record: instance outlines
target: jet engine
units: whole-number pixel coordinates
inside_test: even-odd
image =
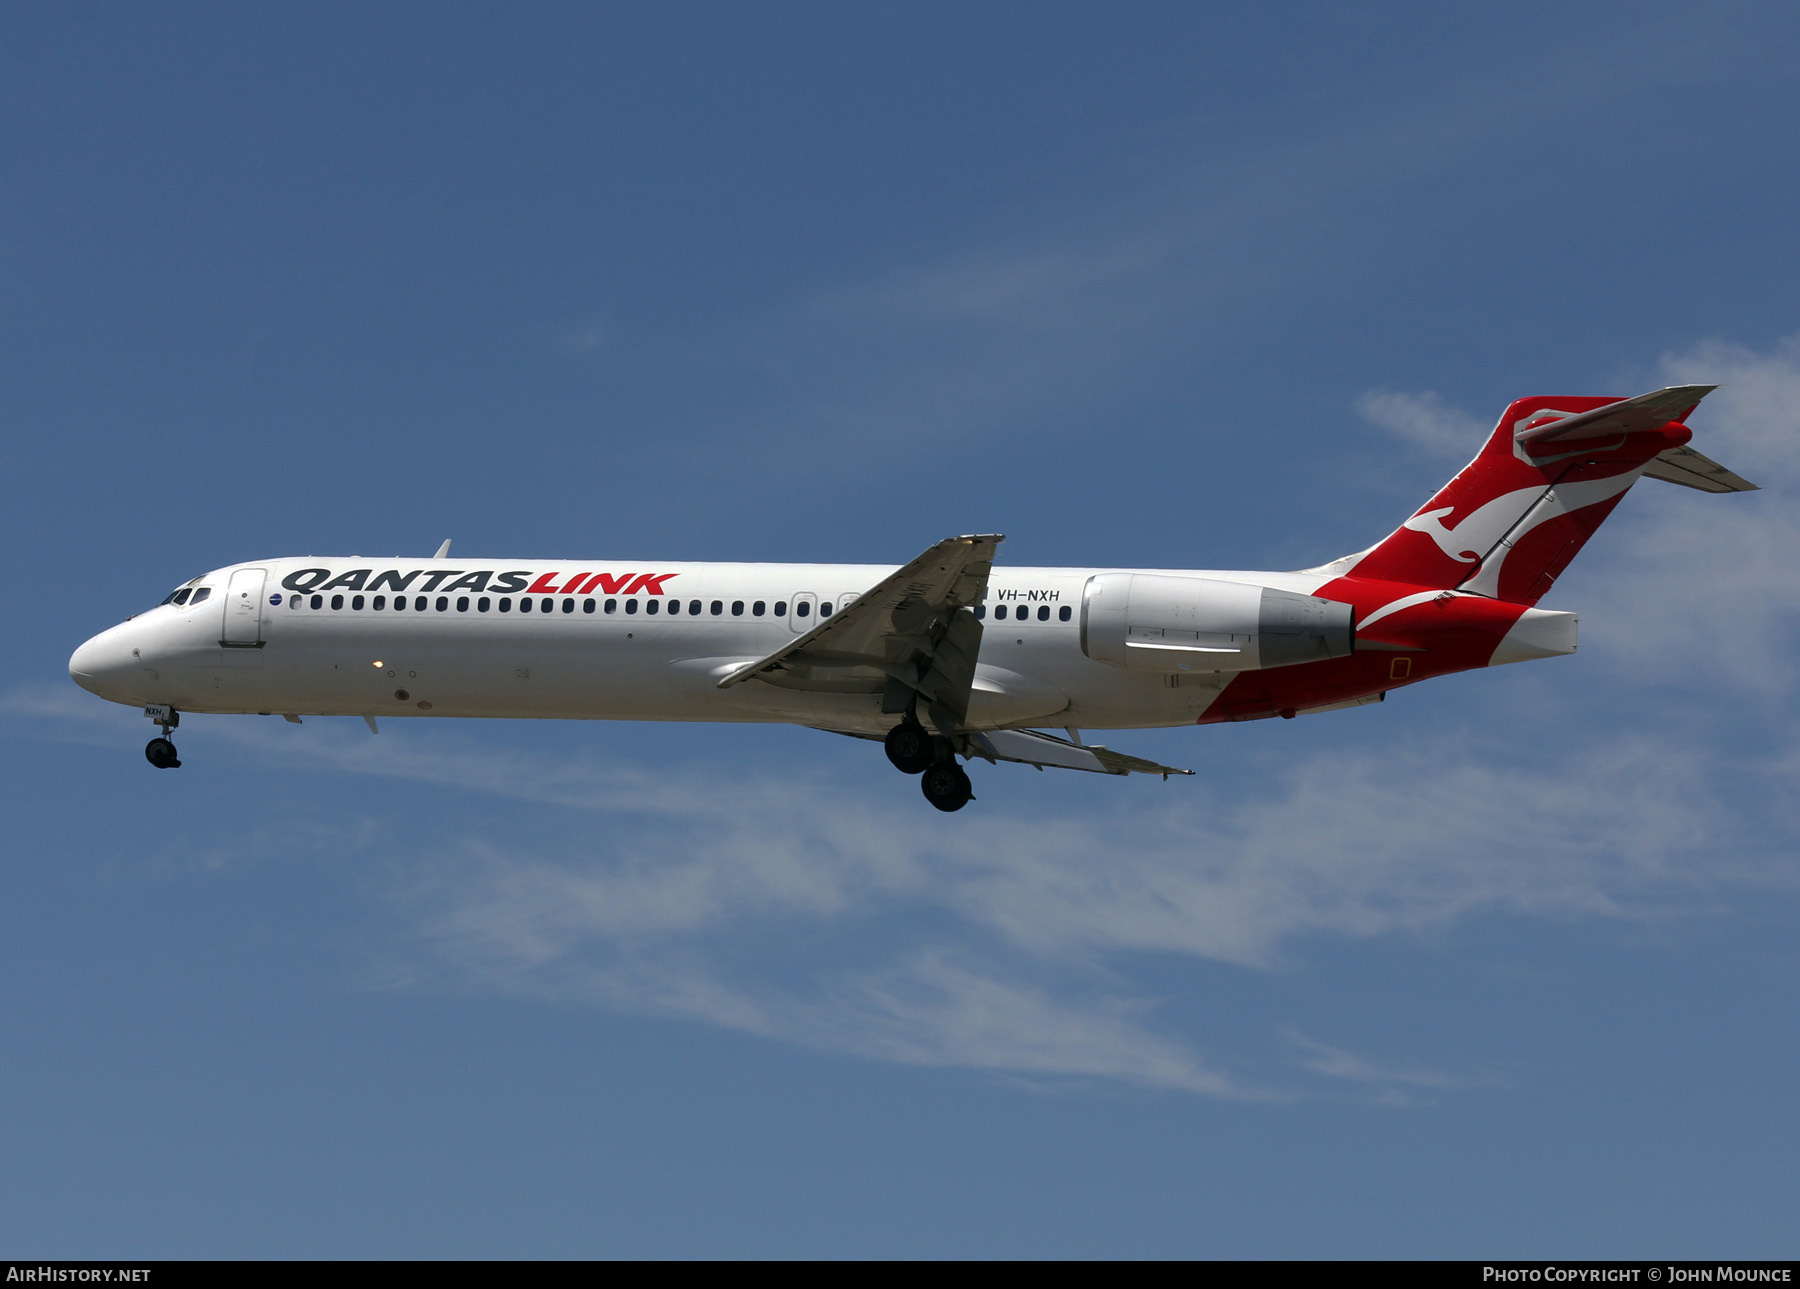
[[[1202,578],[1107,572],[1090,578],[1083,591],[1079,637],[1083,653],[1097,661],[1134,670],[1166,673],[1248,671],[1349,656],[1355,643],[1352,605],[1260,586]]]

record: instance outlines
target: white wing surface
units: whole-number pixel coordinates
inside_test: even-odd
[[[1529,447],[1536,444],[1594,437],[1656,428],[1670,421],[1684,419],[1716,386],[1691,385],[1669,387],[1632,398],[1618,401],[1589,411],[1530,426],[1515,433],[1516,441]]]
[[[954,734],[967,715],[983,627],[970,609],[984,597],[1000,535],[971,535],[942,540],[828,619],[771,654],[730,672],[718,685],[723,689],[754,680],[801,691],[883,694],[883,711],[900,713],[922,703],[932,724],[946,735]]]
[[[970,754],[982,756],[991,761],[1006,760],[1043,767],[1064,768],[1117,775],[1135,773],[1158,774],[1166,779],[1170,774],[1193,775],[1193,771],[1164,765],[1097,746],[1083,746],[1034,730],[994,730],[970,733],[967,737]]]
[[[1711,493],[1745,492],[1761,489],[1738,475],[1688,446],[1667,449],[1658,455],[1644,471],[1644,476]]]

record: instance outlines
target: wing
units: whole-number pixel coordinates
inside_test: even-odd
[[[831,617],[768,656],[736,669],[718,683],[721,689],[756,680],[798,691],[883,694],[882,711],[905,712],[922,700],[933,725],[948,736],[966,719],[982,630],[970,607],[983,598],[1000,535],[973,535],[942,540]]]
[[[1644,476],[1712,493],[1741,492],[1761,489],[1688,446],[1667,449],[1653,459],[1644,472]]]
[[[1193,775],[1193,771],[1164,765],[1113,751],[1104,747],[1084,746],[1036,731],[1014,730],[971,732],[968,736],[969,755],[980,755],[991,761],[1006,760],[1042,767],[1048,766],[1119,775],[1134,773],[1160,774],[1166,779],[1170,774]]]

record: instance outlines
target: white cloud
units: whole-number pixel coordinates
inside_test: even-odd
[[[579,354],[593,353],[606,345],[609,339],[607,326],[599,319],[590,319],[572,328],[563,336],[562,345],[568,351]]]
[[[1691,419],[1694,447],[1762,486],[1763,492],[1711,496],[1648,481],[1641,483],[1580,559],[1584,639],[1639,679],[1659,678],[1736,693],[1766,700],[1793,694],[1796,680],[1793,641],[1800,626],[1800,450],[1800,337],[1791,337],[1763,353],[1713,340],[1665,357],[1659,365],[1662,382],[1720,384]],[[1785,707],[1744,713],[1786,720]]]
[[[907,792],[867,794],[820,776],[761,776],[703,766],[676,773],[483,749],[441,725],[415,731],[397,723],[376,739],[347,722],[309,721],[304,728],[224,717],[204,722],[205,738],[251,746],[270,762],[432,783],[531,806],[535,842],[513,840],[504,826],[432,834],[411,821],[392,896],[411,932],[386,978],[580,999],[617,1009],[677,1016],[869,1058],[1079,1080],[1096,1078],[1230,1096],[1266,1095],[1171,1031],[1117,964],[1144,951],[1259,970],[1283,964],[1309,936],[1434,935],[1477,913],[1656,921],[1715,906],[1721,889],[1794,889],[1793,874],[1733,839],[1737,826],[1704,787],[1712,767],[1679,739],[1611,739],[1600,752],[1570,747],[1509,765],[1499,750],[1453,741],[1314,755],[1248,793],[1210,793],[1202,782],[1170,785],[1160,806],[1022,818],[984,812],[940,820]],[[62,691],[15,691],[4,704],[10,717],[45,719],[83,739],[119,739],[117,709]],[[1342,1082],[1351,1066],[1309,1047],[1300,1070]],[[1392,1072],[1366,1080],[1372,1089],[1412,1086]]]
[[[874,969],[827,974],[801,985],[742,984],[678,959],[639,960],[629,969],[594,973],[586,983],[593,994],[618,1007],[682,1015],[818,1048],[911,1065],[969,1068],[1037,1078],[1119,1080],[1145,1086],[1242,1098],[1267,1097],[1214,1069],[1186,1043],[1152,1030],[1147,1005],[1113,996],[1084,998],[1050,988],[943,945],[926,945]]]
[[[1656,377],[1638,377],[1637,385],[1699,383],[1720,385],[1691,419],[1695,448],[1762,486],[1764,492],[1709,496],[1649,480],[1638,485],[1546,600],[1546,607],[1577,609],[1582,613],[1582,650],[1601,653],[1637,683],[1658,683],[1657,702],[1670,700],[1669,686],[1699,683],[1768,699],[1793,693],[1796,680],[1792,642],[1800,628],[1800,506],[1800,335],[1761,351],[1713,340],[1661,359]],[[1365,419],[1441,456],[1464,454],[1487,433],[1475,417],[1444,402],[1436,393],[1365,393],[1358,406]]]
[[[1800,447],[1800,334],[1778,341],[1768,353],[1717,340],[1702,342],[1681,353],[1665,355],[1658,366],[1666,382],[1718,384],[1720,388],[1707,397],[1693,419],[1697,449],[1731,457],[1754,482],[1771,481],[1789,492],[1800,479],[1796,464]]]
[[[252,747],[264,763],[415,781],[530,805],[535,826],[524,843],[497,821],[456,832],[411,820],[404,836],[348,817],[328,836],[277,828],[257,846],[410,846],[395,858],[394,903],[409,928],[387,979],[584,999],[610,1008],[676,1016],[873,1059],[1238,1096],[1270,1094],[1177,1032],[1124,966],[1143,953],[1258,971],[1292,962],[1310,937],[1435,936],[1476,915],[1662,920],[1719,911],[1732,892],[1795,892],[1790,815],[1800,763],[1791,734],[1793,610],[1800,605],[1799,536],[1787,443],[1800,401],[1800,340],[1764,353],[1713,343],[1664,360],[1666,379],[1724,382],[1695,420],[1697,446],[1768,486],[1767,493],[1716,497],[1645,483],[1577,563],[1585,646],[1651,689],[1652,734],[1609,730],[1591,745],[1477,744],[1451,736],[1301,756],[1272,779],[1170,784],[1147,811],[1118,784],[1111,807],[1018,817],[983,804],[951,820],[935,817],[908,790],[852,790],[822,774],[766,775],[704,765],[671,771],[497,750],[452,727],[393,724],[373,739],[356,722],[196,719],[191,737]],[[1361,1058],[1310,1038],[1293,1038],[1299,1086],[1355,1085],[1383,1099],[1477,1084]],[[137,715],[62,687],[12,692],[0,708],[68,737],[111,744],[148,730]],[[1667,721],[1671,693],[1780,728],[1786,755],[1754,763]],[[1387,394],[1376,412],[1422,443],[1460,439],[1469,424],[1435,397]],[[1761,820],[1722,806],[1715,784],[1729,781],[1771,804]],[[229,847],[195,841],[207,864],[230,863]]]
[[[1468,459],[1474,457],[1492,429],[1466,412],[1445,403],[1436,391],[1415,393],[1388,391],[1368,391],[1358,399],[1357,410],[1364,419],[1436,457]]]
[[[1320,1077],[1358,1086],[1372,1093],[1379,1103],[1397,1106],[1411,1104],[1419,1091],[1449,1091],[1470,1088],[1499,1086],[1500,1080],[1491,1075],[1456,1076],[1425,1068],[1408,1068],[1386,1065],[1311,1038],[1290,1027],[1283,1032],[1288,1041],[1303,1052],[1302,1066]]]
[[[1228,1095],[1263,1095],[1164,1030],[1156,1011],[1113,972],[1122,953],[1151,951],[1256,968],[1275,966],[1307,935],[1433,934],[1479,912],[1659,920],[1711,903],[1717,888],[1784,880],[1754,860],[1730,862],[1732,827],[1692,785],[1705,768],[1673,744],[1612,745],[1604,758],[1557,757],[1525,768],[1493,769],[1490,755],[1448,745],[1395,754],[1314,757],[1254,799],[1233,804],[1176,788],[1163,810],[1033,820],[977,816],[954,825],[822,782],[689,782],[638,828],[609,823],[610,846],[573,840],[594,830],[571,820],[571,838],[546,855],[466,842],[419,862],[420,882],[405,900],[439,969],[484,987],[585,997],[615,1008],[679,1015],[832,1050],[912,1063],[1120,1081]],[[835,817],[845,824],[786,844],[793,819]],[[611,770],[586,766],[594,800],[615,798]]]
[[[1057,419],[1078,422],[1085,435],[1114,433],[1110,418],[1139,371],[1256,327],[1271,296],[1341,290],[1359,262],[1357,212],[1371,193],[1414,180],[1439,160],[1530,119],[1543,120],[1606,94],[1607,75],[1585,65],[1580,71],[1540,68],[1528,91],[1502,77],[1483,83],[1460,79],[1432,114],[1346,115],[1312,137],[1249,137],[1227,146],[1206,130],[1169,153],[1082,169],[1061,203],[1038,204],[1024,230],[930,253],[851,286],[817,291],[761,322],[743,347],[782,386],[780,430],[759,424],[758,436],[830,437],[825,459],[852,470],[892,456],[894,444],[993,442],[1024,431],[1040,441]],[[1407,422],[1435,450],[1434,424],[1414,411]],[[1454,448],[1467,457],[1489,427]],[[1316,212],[1329,207],[1338,217],[1320,224]]]

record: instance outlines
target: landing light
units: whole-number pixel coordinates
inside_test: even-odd
[[[384,667],[384,662],[381,660],[375,660],[372,665],[378,669]]]

